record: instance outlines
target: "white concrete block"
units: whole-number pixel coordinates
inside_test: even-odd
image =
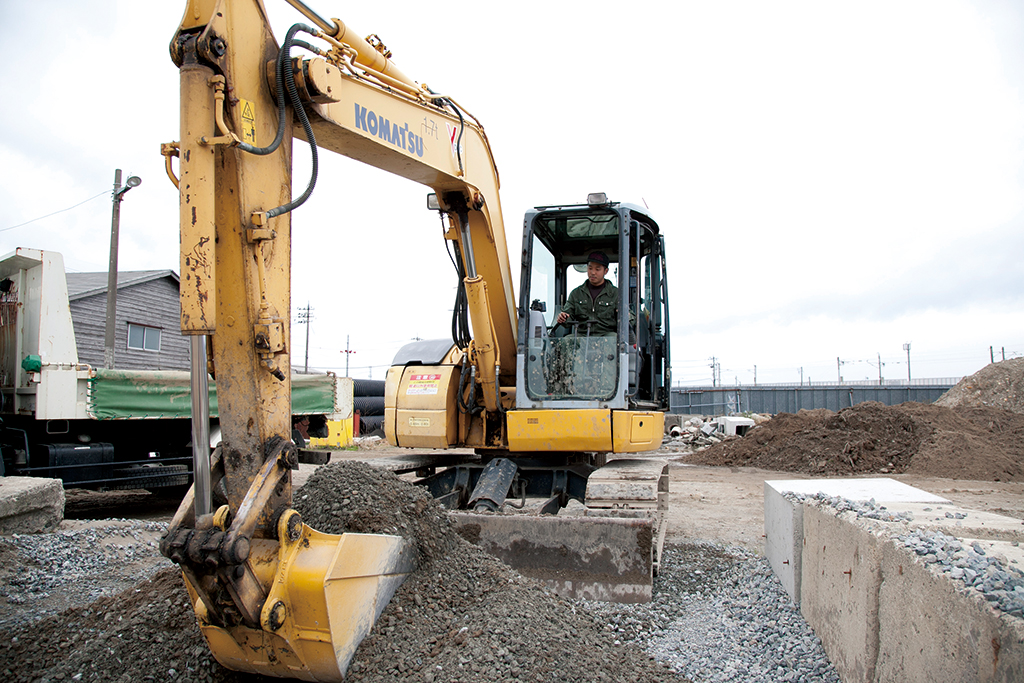
[[[751,418],[732,416],[718,417],[716,421],[718,423],[720,431],[728,436],[744,435],[747,430],[755,426],[755,421]]]

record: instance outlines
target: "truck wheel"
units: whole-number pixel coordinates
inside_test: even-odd
[[[187,487],[190,483],[190,474],[187,465],[147,465],[116,469],[112,471],[112,479],[109,488],[114,490],[145,489],[150,490],[171,487]]]

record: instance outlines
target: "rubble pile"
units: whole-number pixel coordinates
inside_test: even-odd
[[[951,408],[964,407],[990,407],[999,408],[1024,415],[1024,358],[1016,358],[990,364],[971,376],[965,378],[935,401],[935,405]]]
[[[713,420],[706,421],[702,417],[692,416],[677,425],[671,426],[668,430],[661,448],[661,453],[694,453],[731,439],[739,438],[734,435],[725,434]],[[757,426],[768,421],[771,417],[755,414],[749,416]]]

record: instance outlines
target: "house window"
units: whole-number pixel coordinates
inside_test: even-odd
[[[161,332],[159,328],[152,327],[130,323],[128,323],[128,334],[127,349],[133,349],[160,352]]]

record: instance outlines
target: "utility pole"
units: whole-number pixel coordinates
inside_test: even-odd
[[[716,369],[716,365],[717,365],[715,357],[711,357],[710,360],[711,362],[710,367],[712,370],[712,379],[713,387],[717,386],[716,381],[717,372]]]
[[[753,384],[756,388],[757,384],[757,368],[756,363],[753,367]]]
[[[116,324],[116,303],[120,206],[124,194],[132,188],[141,184],[141,179],[137,176],[130,176],[127,180],[125,186],[121,186],[122,169],[115,169],[114,188],[112,198],[112,217],[107,291],[104,356],[104,368],[113,370]]]
[[[350,336],[346,334],[346,349],[341,352],[347,355],[345,356],[346,364],[345,376],[349,378],[349,359],[352,354],[357,352],[351,350],[350,345]]]
[[[803,368],[801,367],[799,368],[800,378],[800,385],[803,386]]]
[[[911,381],[911,376],[910,353],[911,346],[910,342],[908,342],[903,344],[903,348],[907,353],[908,380],[908,385]]]
[[[990,363],[994,363],[994,353],[993,346],[990,345]]]
[[[303,309],[298,309],[297,313],[298,317],[297,324],[306,324],[305,362],[304,369],[304,373],[308,373],[310,322],[312,318],[312,308],[307,300],[307,306]]]
[[[876,352],[878,358],[879,380],[879,386],[883,386],[883,382],[882,369],[883,365],[880,359],[880,352]]]
[[[842,382],[841,367],[841,362],[839,357],[837,355],[837,376],[838,382],[841,386]]]

